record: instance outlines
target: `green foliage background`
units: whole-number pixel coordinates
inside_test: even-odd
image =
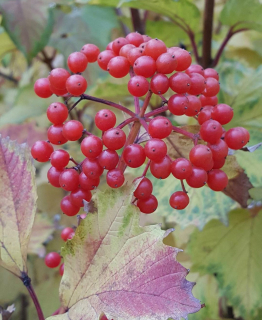
[[[189,34],[193,36],[201,56],[202,48],[202,31],[204,0],[74,0],[0,0],[1,23],[0,38],[0,132],[14,139],[31,144],[41,136],[44,140],[49,123],[44,115],[48,105],[58,98],[40,99],[34,94],[33,85],[37,78],[47,76],[51,67],[65,67],[67,56],[72,52],[80,50],[83,44],[93,42],[103,51],[110,40],[123,35],[124,29],[133,30],[130,8],[139,8],[141,19],[145,19],[145,33],[152,37],[162,39],[169,46],[184,45],[194,56]],[[234,174],[231,187],[227,194],[216,193],[205,187],[200,190],[188,190],[192,201],[186,210],[177,213],[168,206],[168,197],[180,186],[172,179],[154,182],[154,189],[159,201],[159,207],[156,213],[141,219],[144,224],[162,222],[163,228],[175,227],[175,232],[166,239],[166,243],[186,250],[177,257],[183,265],[193,270],[187,278],[197,283],[193,293],[207,306],[198,313],[190,316],[190,320],[208,320],[231,319],[260,320],[262,313],[262,276],[260,269],[262,260],[261,251],[262,150],[258,149],[253,153],[238,151],[234,154],[239,165],[235,171],[230,163],[229,168]],[[262,5],[259,0],[217,0],[214,15],[212,50],[213,58],[229,31],[244,30],[235,34],[227,44],[216,68],[220,75],[221,90],[218,102],[230,104],[234,109],[234,120],[225,127],[243,126],[250,130],[251,135],[250,146],[259,143],[262,139]],[[41,245],[38,254],[29,254],[29,271],[46,318],[59,308],[58,288],[60,280],[59,271],[46,268],[43,261],[44,251],[59,250],[63,244],[60,238],[61,227],[76,225],[77,220],[61,216],[59,205],[63,192],[48,185],[46,177],[48,165],[37,164],[38,212],[54,226],[52,237],[48,233],[44,242],[45,250]],[[87,92],[95,96],[121,103],[133,109],[133,102],[127,91],[127,78],[119,80],[109,78],[106,72],[102,71],[94,65],[89,65],[85,75],[89,84]],[[6,306],[15,302],[16,310],[11,319],[27,320],[36,319],[35,311],[21,282],[4,269],[0,269],[0,305]],[[94,132],[94,114],[104,106],[89,102],[81,103],[77,113],[72,114],[73,118],[80,117],[87,129]],[[170,117],[172,121],[180,125],[194,125],[197,121],[183,117]],[[65,147],[73,157],[80,158],[79,146],[70,142]],[[158,97],[153,97],[151,104],[152,109],[162,104]],[[244,198],[248,198],[248,208],[242,209]],[[117,113],[119,123],[124,120],[122,113]],[[176,141],[178,147],[184,148],[182,141]],[[139,175],[138,171],[132,170],[129,175]]]

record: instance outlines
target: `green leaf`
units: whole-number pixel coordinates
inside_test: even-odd
[[[3,15],[3,19],[2,24],[12,40],[20,51],[22,51],[29,63],[37,54],[37,53],[43,49],[47,43],[52,31],[53,23],[53,19],[52,8],[50,8],[50,1],[40,0],[0,0],[0,9]]]
[[[192,235],[188,249],[193,263],[193,269],[205,273],[213,274],[216,273],[220,287],[235,309],[240,313],[243,318],[248,320],[253,319],[258,311],[262,306],[261,295],[262,279],[261,274],[262,254],[261,248],[262,238],[262,210],[257,216],[252,216],[248,210],[242,209],[233,210],[229,215],[229,223],[227,227],[217,220],[213,220],[206,225],[202,232],[196,231]]]
[[[221,23],[230,26],[238,25],[234,29],[246,28],[256,30],[262,32],[262,23],[261,19],[262,11],[262,6],[259,0],[247,0],[239,2],[239,0],[228,0],[225,4],[222,11],[221,10],[220,19]]]
[[[258,188],[253,188],[249,190],[249,193],[252,199],[256,201],[261,201],[262,199],[262,187],[256,187]]]
[[[0,29],[0,41],[1,45],[0,50],[0,57],[4,56],[7,53],[16,49],[16,47],[13,41],[11,40],[9,36],[1,26]]]

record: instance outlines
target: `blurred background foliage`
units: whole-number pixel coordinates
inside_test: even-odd
[[[30,146],[37,140],[46,138],[46,131],[49,125],[45,112],[50,103],[61,99],[54,96],[47,99],[38,99],[33,90],[33,84],[38,77],[46,77],[51,69],[57,67],[66,67],[67,56],[72,52],[79,51],[85,43],[94,43],[102,50],[115,38],[135,30],[166,42],[166,46],[180,46],[192,52],[193,61],[206,67],[215,66],[220,75],[221,89],[218,102],[232,105],[235,114],[232,122],[226,127],[243,126],[250,130],[251,140],[249,146],[262,142],[262,0],[215,0],[212,31],[208,36],[208,25],[202,25],[210,17],[213,0],[26,0],[0,0],[0,133],[22,143],[27,142]],[[186,267],[191,269],[188,279],[197,283],[194,289],[195,296],[207,305],[199,313],[189,316],[190,320],[210,320],[229,319],[262,320],[262,276],[260,269],[262,262],[261,238],[262,208],[262,149],[253,153],[238,151],[228,157],[225,169],[231,177],[229,186],[224,193],[215,193],[206,187],[189,191],[191,202],[187,209],[180,211],[171,210],[168,204],[169,195],[180,186],[172,179],[154,181],[154,192],[159,200],[159,207],[156,213],[141,217],[141,224],[162,223],[163,228],[175,227],[175,231],[164,240],[166,244],[173,245],[184,250],[177,258]],[[29,250],[29,272],[46,317],[59,308],[58,290],[60,279],[59,271],[46,268],[43,259],[46,251],[59,250],[63,244],[60,238],[60,230],[65,226],[77,226],[77,220],[61,215],[59,204],[64,191],[48,185],[46,175],[49,165],[37,163],[38,211]],[[133,109],[133,100],[127,92],[128,77],[121,79],[113,79],[95,65],[89,65],[84,75],[88,81],[88,94],[118,102]],[[20,280],[1,268],[0,273],[0,305],[5,306],[15,303],[16,309],[11,319],[27,320],[36,319],[35,310]],[[88,131],[96,132],[94,125],[94,114],[104,106],[90,101],[80,103],[78,108],[70,117],[81,120]],[[187,155],[190,147],[187,141],[174,134],[172,140],[180,154]],[[169,116],[174,124],[193,127],[196,123],[193,118]],[[64,146],[74,158],[81,160],[80,147],[75,143],[69,143]],[[154,95],[149,106],[153,109],[161,106],[161,99]],[[139,175],[138,170],[129,170],[130,178]],[[122,113],[117,113],[119,123],[125,119]],[[177,157],[170,145],[170,153]],[[210,48],[208,38],[213,42]]]

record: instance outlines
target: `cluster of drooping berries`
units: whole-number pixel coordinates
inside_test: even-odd
[[[61,102],[52,103],[47,110],[47,116],[52,124],[48,130],[48,141],[37,141],[32,148],[32,157],[41,162],[51,161],[51,167],[48,172],[48,180],[53,186],[62,188],[71,193],[61,200],[61,209],[66,215],[73,216],[77,214],[85,201],[89,202],[92,196],[91,191],[99,185],[101,175],[106,170],[106,182],[112,188],[121,187],[125,182],[124,172],[127,166],[135,169],[147,163],[140,182],[134,193],[134,201],[142,213],[153,213],[158,205],[156,197],[152,194],[153,188],[151,181],[145,176],[149,168],[153,176],[158,179],[165,179],[171,174],[181,181],[181,191],[174,192],[170,198],[170,206],[176,209],[184,209],[189,202],[184,181],[191,187],[199,188],[207,184],[212,190],[221,191],[227,186],[228,177],[222,170],[229,149],[241,149],[249,140],[249,133],[245,128],[237,127],[227,131],[221,126],[230,122],[233,116],[233,109],[225,104],[218,104],[217,95],[220,89],[218,73],[212,68],[204,69],[198,65],[191,65],[191,56],[189,52],[178,47],[167,48],[163,41],[135,33],[130,33],[124,38],[119,38],[110,43],[102,53],[94,44],[85,44],[80,52],[73,52],[68,58],[68,67],[73,74],[71,75],[66,69],[58,68],[51,71],[49,77],[37,80],[34,87],[37,95],[45,99],[54,93],[68,100],[72,97],[81,97],[70,109]],[[114,77],[121,78],[130,73],[130,79],[128,83],[128,90],[134,97],[135,113],[119,104],[84,94],[88,84],[81,74],[90,62],[97,62],[100,67]],[[130,117],[116,127],[116,116],[111,110],[105,109],[99,111],[95,117],[95,124],[101,131],[100,138],[86,131],[80,121],[72,120],[67,121],[68,113],[82,100],[90,100],[102,103],[123,111]],[[167,146],[164,140],[173,132],[185,135],[195,143],[188,158],[171,159],[167,152]],[[159,114],[169,111],[171,115],[180,116],[184,115],[193,117],[201,124],[199,133],[193,134],[173,125],[168,118]],[[81,150],[86,159],[80,163],[71,158],[67,151],[60,149],[54,151],[52,144],[58,145],[77,140],[81,141]],[[160,95],[163,102],[162,106],[152,111],[147,111],[152,94]],[[148,139],[140,139],[139,130],[141,126],[146,130]],[[122,128],[131,123],[131,128],[127,137]],[[141,108],[138,97],[146,95]],[[116,151],[124,148],[120,157]],[[163,96],[169,90],[168,99]],[[73,166],[69,167],[69,161],[73,161]]]

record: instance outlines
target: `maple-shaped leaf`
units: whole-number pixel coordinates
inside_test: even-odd
[[[26,259],[27,261],[27,249],[30,238],[32,228],[34,221],[36,205],[36,189],[34,177],[35,170],[32,163],[32,158],[29,149],[25,144],[20,145],[15,142],[0,136],[0,180],[1,178],[0,188],[0,265],[19,277],[27,272]]]
[[[189,313],[197,312],[200,308],[200,303],[192,294],[192,288],[194,284],[186,280],[188,270],[176,261],[176,255],[180,250],[163,244],[163,239],[168,232],[162,231],[159,225],[139,227],[139,210],[131,202],[134,187],[126,186],[115,190],[97,191],[95,198],[95,205],[97,209],[95,213],[88,213],[86,218],[80,223],[72,240],[68,241],[62,251],[65,264],[65,270],[60,287],[60,297],[63,307],[68,310],[65,314],[48,318],[48,320],[98,320],[103,311],[109,319],[120,320],[155,320],[166,320],[169,316],[176,320],[187,317]]]
[[[229,222],[227,227],[217,220],[213,220],[208,223],[202,231],[195,231],[191,237],[188,250],[193,264],[192,270],[199,271],[203,273],[216,274],[220,288],[228,299],[229,303],[233,306],[235,314],[241,314],[242,319],[254,319],[262,305],[261,297],[262,279],[261,275],[262,253],[261,249],[262,237],[262,209],[256,216],[250,211],[246,209],[237,209],[229,213]]]

